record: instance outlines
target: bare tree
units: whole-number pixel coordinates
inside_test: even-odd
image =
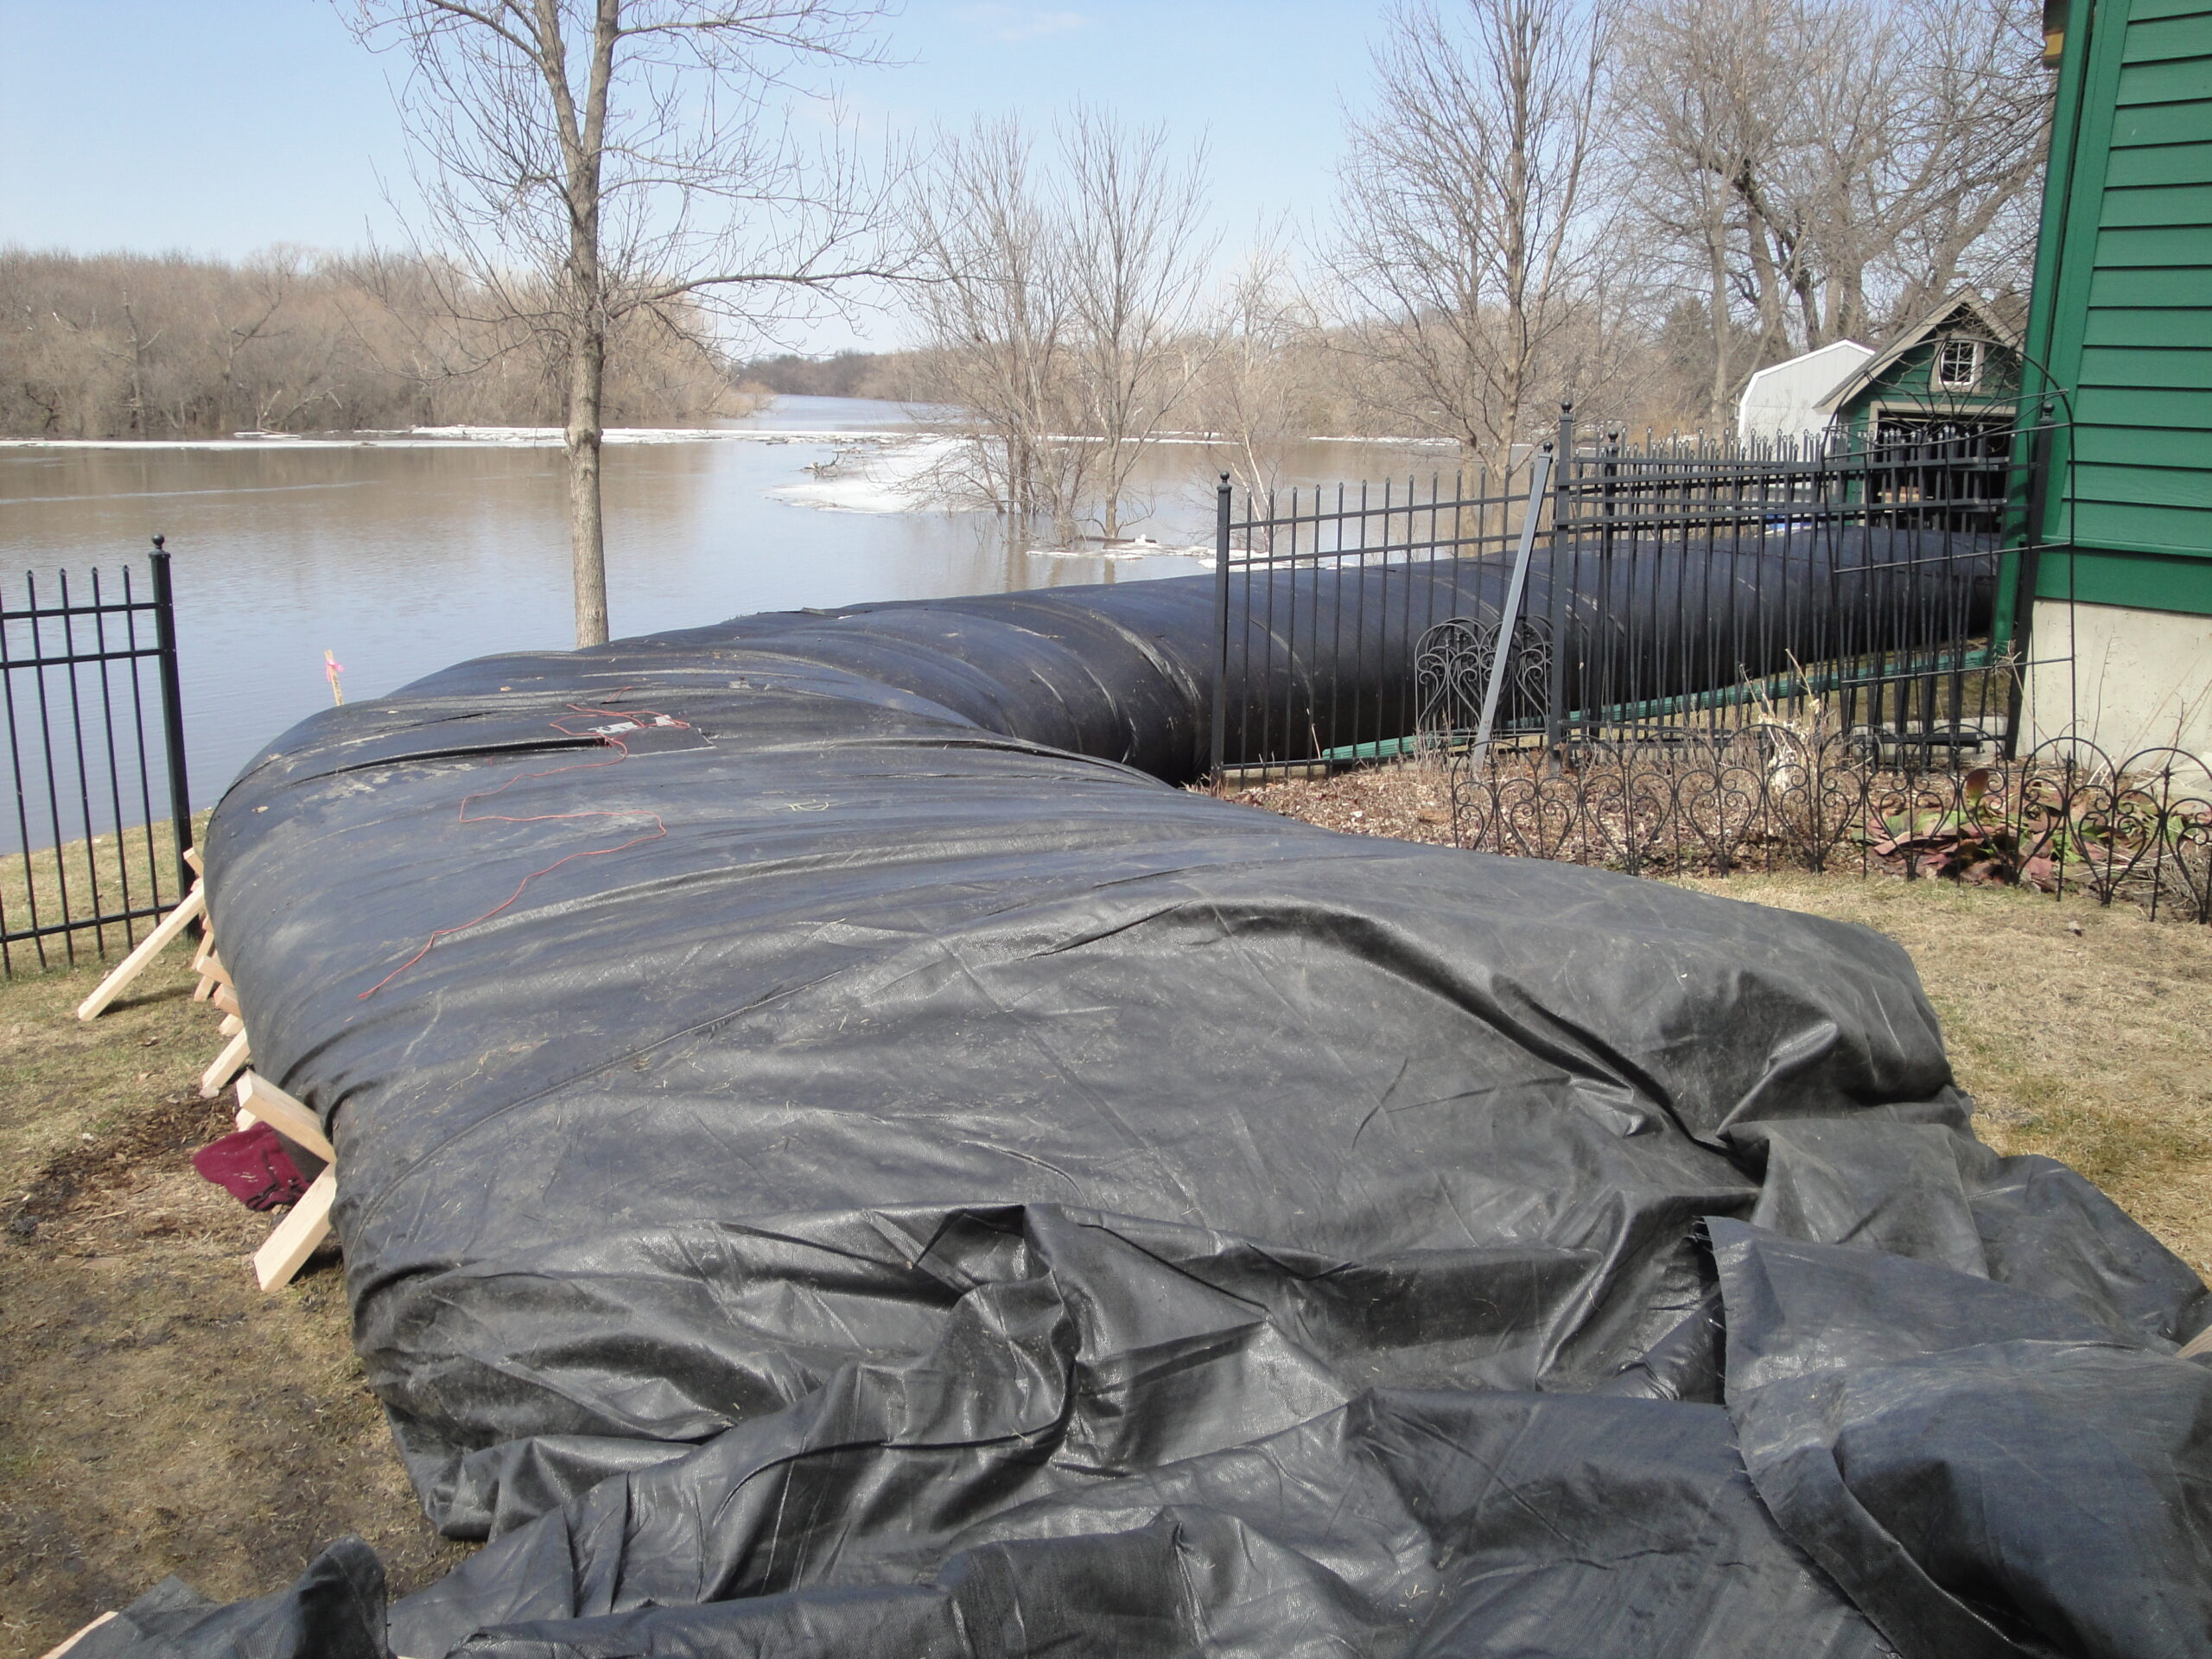
[[[783,110],[810,70],[866,60],[874,0],[337,0],[365,43],[402,50],[409,69],[398,90],[429,214],[426,239],[460,260],[471,299],[493,302],[491,320],[515,319],[561,359],[578,644],[601,643],[608,635],[600,475],[608,342],[621,321],[647,313],[678,327],[702,306],[753,325],[802,296],[886,270],[871,242],[879,226],[874,196],[838,158],[811,156],[794,140]]]
[[[1627,19],[1619,68],[1612,81],[1612,130],[1622,137],[1618,187],[1638,205],[1644,225],[1678,249],[1694,249],[1713,353],[1706,413],[1719,419],[1738,382],[1783,334],[1779,269],[1768,210],[1773,174],[1802,129],[1805,77],[1829,66],[1807,63],[1796,0],[1650,0]],[[1732,322],[1740,286],[1749,289],[1758,330],[1751,362],[1735,360]]]
[[[1161,129],[1129,130],[1096,111],[1081,108],[1060,128],[1053,151],[1040,163],[1035,142],[1018,121],[978,122],[968,133],[945,138],[908,195],[906,217],[915,263],[912,301],[928,344],[918,372],[927,397],[960,410],[963,442],[924,484],[933,492],[978,502],[1070,537],[1088,522],[1112,538],[1122,531],[1134,467],[1192,387],[1205,355],[1197,297],[1209,246],[1193,231],[1202,190],[1199,157],[1173,156]]]
[[[1629,15],[1610,104],[1611,129],[1621,137],[1616,186],[1686,286],[1694,284],[1706,305],[1712,354],[1707,410],[1719,416],[1748,372],[1781,356],[1872,330],[1917,309],[1963,278],[2001,288],[2021,282],[2033,232],[2033,182],[2041,163],[2050,89],[2037,65],[2034,13],[2019,0],[1639,0]],[[1734,350],[1742,315],[1749,314],[1750,349]]]
[[[1233,277],[1215,321],[1213,343],[1199,391],[1197,410],[1213,441],[1211,459],[1249,495],[1263,498],[1276,490],[1291,444],[1316,435],[1331,416],[1326,350],[1316,308],[1295,287],[1287,254],[1270,239],[1257,245]]]
[[[91,437],[221,436],[242,426],[290,431],[444,423],[546,424],[560,416],[564,359],[521,322],[496,317],[495,297],[475,292],[455,268],[387,254],[348,259],[278,248],[237,263],[169,255],[33,253],[0,246],[0,432]],[[677,301],[615,319],[610,334],[603,406],[611,421],[682,422],[747,408],[706,320]]]
[[[1359,342],[1400,385],[1402,415],[1471,453],[1499,454],[1519,437],[1536,400],[1546,352],[1565,322],[1586,253],[1597,89],[1611,23],[1605,0],[1464,0],[1447,14],[1426,3],[1395,11],[1376,55],[1378,110],[1352,129],[1350,158],[1342,171],[1333,271],[1353,304]]]
[[[1065,436],[1077,418],[1065,395],[1071,378],[1072,302],[1052,205],[1037,179],[1034,143],[1015,121],[978,121],[967,134],[942,138],[931,167],[914,181],[907,204],[908,235],[922,276],[911,296],[928,343],[918,372],[929,400],[957,410],[962,440],[925,484],[939,494],[988,505],[1020,520],[1065,522],[1074,515]]]
[[[1073,321],[1090,500],[1103,536],[1117,538],[1132,472],[1166,417],[1188,392],[1205,356],[1198,313],[1199,283],[1213,246],[1196,231],[1204,195],[1202,152],[1171,156],[1164,127],[1129,130],[1090,106],[1078,106],[1063,136],[1068,177],[1063,239]]]

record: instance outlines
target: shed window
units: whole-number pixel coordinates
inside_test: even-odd
[[[1939,343],[1933,366],[1933,389],[1939,391],[1968,391],[1977,388],[1982,371],[1982,341],[1968,339],[1948,339]]]

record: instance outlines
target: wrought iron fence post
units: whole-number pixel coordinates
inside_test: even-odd
[[[1573,405],[1571,399],[1561,400],[1553,467],[1553,517],[1547,600],[1548,625],[1553,646],[1550,653],[1545,693],[1544,732],[1548,771],[1557,770],[1565,744],[1565,662],[1567,635],[1563,606],[1566,585],[1561,579],[1561,556],[1567,545],[1570,493],[1575,461]]]
[[[1224,769],[1229,663],[1230,538],[1232,493],[1230,473],[1220,473],[1217,495],[1215,612],[1216,615],[1216,649],[1211,715],[1210,777],[1217,791],[1223,785]]]
[[[188,890],[194,877],[182,855],[192,846],[192,823],[178,663],[170,556],[164,549],[164,537],[156,535],[150,556],[156,628],[157,668],[162,700],[166,763],[176,856],[180,899]]]

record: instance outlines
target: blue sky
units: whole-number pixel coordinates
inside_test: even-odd
[[[85,251],[180,249],[233,257],[279,241],[343,249],[394,234],[384,188],[406,182],[403,139],[385,85],[385,63],[359,48],[323,0],[0,0],[0,242]],[[1207,140],[1216,225],[1228,245],[1243,244],[1257,224],[1325,213],[1346,105],[1364,98],[1370,38],[1382,9],[1344,0],[1094,0],[1033,6],[1005,0],[910,0],[880,31],[897,66],[844,75],[843,100],[861,119],[913,136],[981,113],[1017,112],[1040,126],[1081,97],[1138,121],[1166,121],[1178,138]],[[835,327],[809,342],[818,347],[842,342]]]

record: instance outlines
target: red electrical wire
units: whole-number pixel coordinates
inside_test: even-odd
[[[575,770],[588,770],[616,766],[631,758],[627,746],[611,732],[574,732],[560,719],[552,727],[569,737],[591,736],[619,752],[613,759],[515,774],[492,791],[474,792],[461,798],[456,822],[462,824],[486,823],[525,823],[599,817],[650,816],[654,830],[619,844],[575,852],[524,875],[505,901],[468,921],[435,930],[414,955],[357,997],[365,1001],[423,959],[440,938],[467,931],[501,913],[517,901],[531,881],[576,860],[613,854],[667,836],[667,828],[660,814],[639,809],[598,810],[518,817],[501,815],[471,816],[468,808],[473,802],[492,798],[519,782],[545,778]],[[601,715],[637,724],[689,729],[689,724],[651,709],[633,711],[570,703],[575,716]]]

